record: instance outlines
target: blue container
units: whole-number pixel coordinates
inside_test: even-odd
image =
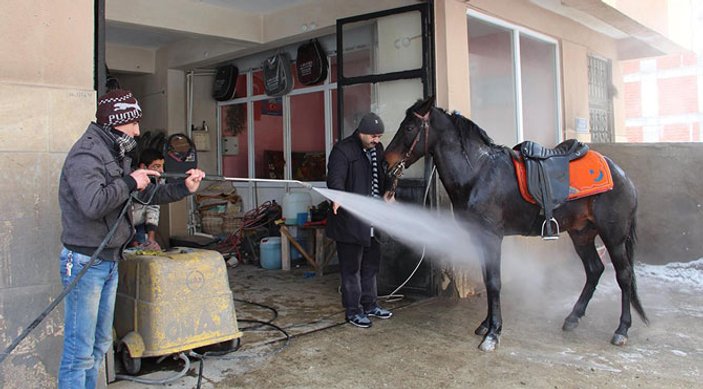
[[[292,261],[303,261],[304,259],[303,255],[291,244],[290,248],[291,252],[290,256]],[[297,238],[296,241],[306,252],[310,249],[307,246],[307,240],[302,238]]]
[[[261,267],[265,269],[276,270],[281,269],[281,237],[265,237],[260,242],[260,261]]]
[[[297,214],[297,224],[300,225],[304,225],[308,220],[308,213],[306,212],[302,212]]]

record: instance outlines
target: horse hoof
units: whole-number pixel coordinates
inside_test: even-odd
[[[565,319],[562,329],[564,331],[571,331],[577,328],[578,327],[579,321],[578,319],[574,320]]]
[[[488,332],[488,327],[481,325],[475,330],[475,334],[481,336],[485,336]]]
[[[614,334],[613,338],[611,340],[611,344],[615,345],[616,346],[624,346],[627,342],[628,339],[627,336],[622,335],[618,334]]]
[[[486,352],[490,351],[494,351],[497,347],[499,343],[499,339],[497,337],[491,336],[486,336],[479,346],[479,349]]]

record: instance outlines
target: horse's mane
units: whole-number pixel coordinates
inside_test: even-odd
[[[474,138],[489,146],[490,148],[503,149],[504,146],[495,144],[492,138],[480,127],[472,121],[455,111],[450,114],[444,108],[438,107],[434,107],[439,111],[443,113],[451,122],[457,130],[464,146],[464,141]],[[406,116],[418,111],[418,110],[423,103],[422,99],[418,101],[406,111]]]
[[[493,139],[480,127],[472,121],[455,111],[450,114],[445,111],[446,110],[440,109],[446,114],[462,136],[467,134],[471,137],[477,138],[488,146],[495,147],[501,147],[494,143]]]

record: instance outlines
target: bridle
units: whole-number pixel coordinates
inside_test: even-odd
[[[430,110],[425,115],[421,115],[415,112],[413,114],[418,118],[422,120],[421,128],[418,131],[410,147],[400,160],[390,168],[388,175],[392,178],[392,182],[390,190],[388,190],[391,196],[395,195],[399,179],[403,174],[406,168],[405,164],[412,154],[419,141],[421,135],[424,131],[425,136],[424,151],[424,155],[427,155],[428,151],[429,121]]]

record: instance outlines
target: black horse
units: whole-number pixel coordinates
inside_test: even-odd
[[[440,178],[449,196],[457,219],[479,226],[477,235],[472,236],[478,245],[484,282],[487,293],[487,316],[474,332],[485,337],[478,348],[485,351],[492,351],[497,347],[502,328],[500,299],[501,279],[500,267],[502,238],[507,235],[539,235],[539,229],[533,228],[545,221],[538,206],[523,200],[519,191],[510,148],[494,144],[485,131],[470,120],[456,113],[450,114],[434,105],[434,98],[419,101],[408,109],[395,137],[386,149],[385,156],[391,178],[396,180],[404,168],[409,166],[425,154],[432,156]],[[604,270],[604,266],[597,252],[594,240],[600,235],[609,253],[621,291],[621,314],[619,324],[611,340],[612,344],[620,346],[626,343],[631,322],[630,303],[634,307],[644,322],[648,321],[637,295],[633,259],[635,241],[637,197],[635,187],[620,168],[610,160],[606,159],[612,173],[614,187],[610,191],[570,201],[554,210],[554,217],[563,231],[567,231],[586,271],[586,282],[581,294],[563,325],[563,330],[574,330],[582,317]]]

